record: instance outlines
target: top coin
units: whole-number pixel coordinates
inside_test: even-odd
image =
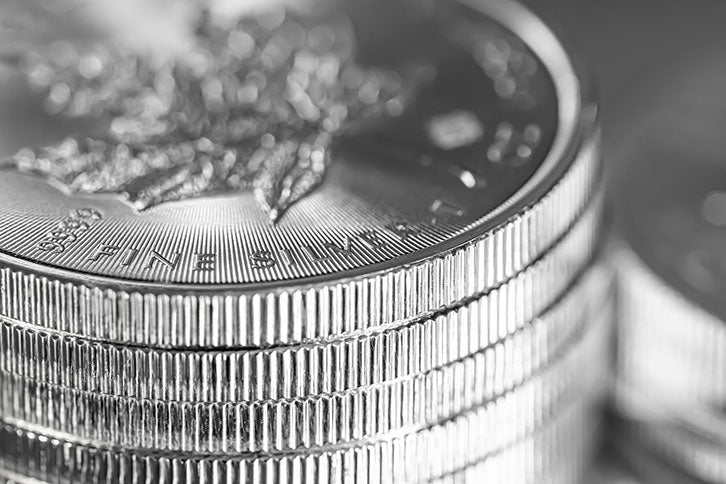
[[[569,60],[553,35],[522,7],[510,2],[474,0],[425,8],[409,6],[382,23],[355,12],[316,8],[314,16],[280,8],[245,16],[231,26],[202,11],[194,48],[183,59],[161,65],[143,57],[129,57],[109,44],[63,43],[27,55],[22,64],[31,84],[48,90],[47,104],[62,116],[98,119],[91,131],[64,139],[49,139],[45,129],[26,149],[7,142],[0,181],[0,248],[4,265],[75,280],[144,285],[149,282],[200,288],[239,284],[252,288],[353,278],[420,261],[451,250],[498,227],[541,199],[565,173],[578,150],[584,94]],[[12,133],[30,129],[4,117],[3,129]],[[411,38],[420,43],[411,53]]]
[[[660,75],[647,78],[628,100],[628,108],[621,112],[621,131],[615,136],[611,156],[616,165],[614,180],[614,200],[618,206],[617,214],[624,237],[651,269],[682,294],[717,316],[726,318],[726,250],[726,164],[722,161],[726,150],[725,125],[726,105],[721,94],[726,78],[726,64],[721,57],[712,55],[720,50],[711,46],[694,54],[671,59]]]

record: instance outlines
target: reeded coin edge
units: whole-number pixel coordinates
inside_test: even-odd
[[[548,440],[546,436],[533,438],[520,442],[503,452],[434,481],[426,480],[431,484],[460,484],[464,482],[487,482],[507,476],[509,484],[580,484],[583,471],[589,460],[588,448],[591,444],[592,435],[586,431],[592,426],[588,420],[578,427],[583,430],[579,434],[563,432],[564,437],[558,441],[556,437]],[[43,481],[0,468],[0,484],[44,484],[51,481]],[[290,467],[285,468],[286,473],[275,476],[273,470],[270,474],[276,483],[293,483],[300,484],[320,481],[306,480],[305,475],[291,474]],[[380,479],[392,478],[384,471],[372,477],[372,482],[388,482]],[[239,482],[249,482],[242,479],[251,479],[251,482],[262,482],[264,476],[241,476]],[[67,481],[53,474],[53,482],[62,483]],[[129,480],[120,479],[120,482],[141,482],[132,478]],[[186,481],[182,480],[175,482],[189,482],[195,478],[190,476]],[[531,456],[543,455],[537,462]],[[52,474],[52,470],[46,470],[46,474]],[[161,478],[159,482],[171,482]],[[229,479],[237,482],[233,477]]]
[[[353,405],[334,405],[334,401],[322,398],[308,405],[268,405],[261,408],[225,408],[212,404],[203,404],[182,406],[103,398],[63,391],[44,391],[21,401],[27,405],[27,412],[3,410],[3,419],[10,424],[62,433],[102,446],[130,450],[140,449],[240,455],[264,451],[272,456],[281,451],[306,451],[323,448],[328,451],[342,445],[357,445],[382,439],[388,440],[439,425],[454,415],[466,412],[487,412],[491,426],[480,429],[490,442],[527,435],[547,420],[566,403],[594,385],[604,386],[606,372],[605,365],[588,365],[582,354],[546,370],[510,391],[490,401],[465,401],[451,395],[460,390],[455,383],[443,389],[431,384],[441,396],[424,391],[405,396],[363,393],[359,400],[368,400],[355,411]],[[398,409],[406,413],[405,422],[392,422],[380,413]],[[591,349],[593,355],[606,363],[605,344]],[[56,412],[54,421],[38,418],[40,413],[47,411]],[[16,386],[15,391],[37,392],[37,386]],[[406,404],[419,410],[419,417],[404,409]],[[566,364],[579,366],[579,372],[573,368],[563,369]],[[27,403],[33,400],[37,402],[48,401],[50,405]],[[426,406],[436,406],[436,411],[426,411]],[[587,380],[581,371],[589,371]]]
[[[418,383],[405,388],[397,382],[391,387],[378,389],[359,389],[340,395],[248,404],[182,403],[112,397],[51,386],[0,373],[0,384],[9,397],[3,397],[0,411],[5,421],[46,428],[100,444],[162,450],[224,453],[263,452],[336,445],[340,443],[391,437],[395,434],[417,432],[458,414],[482,407],[488,408],[496,425],[496,438],[515,431],[520,433],[539,425],[563,402],[595,385],[602,385],[606,381],[611,315],[606,311],[588,328],[580,331],[541,367],[532,371],[522,370],[522,375],[508,384],[509,378],[486,378],[480,362],[468,360],[456,362],[453,372],[446,368],[417,376]],[[537,360],[536,356],[515,353],[508,366],[516,365],[517,360]]]
[[[4,424],[0,430],[0,442],[4,443],[4,466],[18,472],[34,469],[50,471],[51,476],[77,476],[94,469],[102,474],[103,478],[128,482],[151,481],[196,482],[216,475],[242,482],[268,482],[269,478],[276,482],[348,482],[351,472],[359,479],[378,478],[385,482],[425,481],[496,455],[506,456],[509,449],[521,440],[499,449],[493,449],[478,431],[479,424],[486,420],[486,415],[464,414],[456,420],[430,430],[425,436],[414,434],[369,446],[353,447],[332,452],[319,452],[270,458],[264,455],[249,459],[232,456],[221,457],[196,454],[132,453],[92,448],[52,435],[39,435],[32,430],[26,430]],[[525,442],[536,442],[541,439],[548,443],[525,454],[535,463],[539,462],[544,451],[555,452],[559,449],[593,419],[593,408],[599,400],[599,395],[584,395],[582,400],[561,412]]]
[[[586,471],[590,466],[600,430],[599,418],[594,415],[582,423],[581,433],[567,437],[568,440],[551,444],[557,451],[553,453],[545,445],[539,457],[546,463],[546,468],[536,470],[533,474],[528,471],[523,473],[519,463],[513,460],[509,471],[501,472],[492,472],[491,465],[486,459],[431,482],[428,484],[455,484],[489,482],[500,482],[505,475],[507,484],[525,483],[530,484],[581,484],[588,481],[583,480]]]
[[[353,335],[406,323],[481,296],[504,284],[524,269],[517,264],[509,268],[500,265],[498,273],[488,272],[485,267],[495,265],[501,248],[521,244],[523,233],[544,233],[527,229],[522,231],[505,231],[495,244],[488,240],[459,252],[454,256],[435,259],[425,265],[412,267],[371,280],[344,282],[331,287],[262,294],[165,295],[134,293],[64,283],[6,268],[0,270],[0,315],[40,328],[92,339],[140,346],[206,348],[250,348],[292,344]],[[556,242],[549,252],[563,251],[563,246],[575,246],[568,249],[575,255],[592,247],[599,237],[602,213],[602,186],[572,226]],[[512,254],[529,254],[528,245],[524,244]],[[527,269],[548,258],[546,254],[532,260]],[[553,227],[544,223],[543,228],[547,233]],[[481,281],[472,288],[473,277]]]
[[[353,361],[352,366],[343,368],[363,373],[344,380],[345,374],[337,370],[320,384],[308,383],[310,372],[290,372],[292,382],[284,379],[275,386],[268,384],[278,365],[242,366],[249,371],[234,371],[235,381],[227,387],[224,376],[217,391],[209,391],[208,387],[195,385],[195,381],[219,375],[218,371],[236,363],[235,359],[219,361],[215,358],[206,359],[209,365],[196,361],[194,367],[201,371],[183,371],[192,367],[183,360],[167,372],[143,373],[144,363],[138,365],[142,370],[135,374],[122,373],[127,368],[113,368],[96,364],[94,360],[82,360],[70,368],[61,366],[54,367],[52,359],[46,359],[43,368],[50,371],[41,373],[35,372],[36,362],[31,356],[29,360],[33,366],[11,368],[2,372],[42,383],[47,383],[57,387],[108,395],[184,403],[257,403],[282,400],[287,401],[313,396],[342,394],[351,390],[369,389],[408,382],[427,372],[442,370],[468,360],[487,362],[487,374],[493,377],[495,368],[503,368],[495,373],[503,385],[510,379],[518,379],[529,370],[535,368],[578,332],[583,324],[580,320],[562,320],[551,334],[544,331],[542,326],[552,321],[545,317],[545,322],[526,328],[505,339],[463,355],[445,354],[439,345],[431,355],[439,354],[438,358],[425,361],[414,359],[414,364],[403,368],[391,365],[370,368],[370,360]],[[261,388],[241,388],[247,379],[256,377],[266,385]],[[517,363],[513,359],[516,355],[523,358],[527,353],[525,348],[538,358]],[[387,353],[387,359],[398,355],[393,345]],[[97,365],[101,370],[102,378],[95,377]],[[128,358],[121,357],[119,361],[135,361],[133,356]],[[506,362],[513,363],[511,368],[503,367]],[[342,357],[337,361],[342,364],[348,358]],[[172,361],[179,360],[172,355]]]
[[[564,245],[562,253],[553,253],[506,285],[482,298],[454,311],[379,334],[364,336],[323,345],[259,350],[200,351],[126,347],[34,331],[13,322],[4,322],[0,327],[0,370],[62,386],[143,398],[201,401],[246,401],[304,396],[314,393],[328,393],[384,382],[429,370],[486,349],[494,356],[494,343],[505,341],[502,350],[512,344],[506,338],[533,323],[556,341],[562,334],[569,317],[600,303],[612,282],[612,274],[608,267],[597,260],[598,252],[576,237],[571,245]]]

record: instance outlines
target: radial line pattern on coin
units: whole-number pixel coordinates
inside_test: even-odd
[[[569,218],[579,215],[580,205],[573,205],[573,198],[584,204],[589,197],[594,158],[588,153],[578,163],[557,188],[542,201],[511,224],[472,245],[458,251],[422,264],[361,281],[342,281],[334,287],[313,287],[288,293],[272,292],[254,295],[216,295],[128,293],[110,287],[92,288],[65,283],[31,273],[18,272],[9,268],[2,269],[2,296],[0,309],[7,316],[55,331],[125,343],[159,346],[255,346],[275,344],[290,344],[352,332],[378,330],[389,324],[403,324],[462,300],[482,295],[501,285],[536,259],[553,238],[558,239],[562,230],[571,230],[558,243],[569,256],[566,260],[574,262],[573,255],[592,251],[599,233],[601,194],[595,196],[591,206],[571,228]],[[571,212],[562,227],[550,222],[550,217],[565,211]],[[422,294],[411,291],[410,287],[422,287]],[[441,291],[428,291],[434,287],[442,287]]]
[[[194,351],[187,347],[172,350],[153,347],[121,346],[37,330],[17,320],[4,322],[0,334],[3,349],[0,361],[6,371],[43,375],[64,386],[76,381],[92,390],[116,387],[122,383],[124,394],[163,398],[199,395],[199,382],[186,373],[194,369],[204,381],[215,381],[215,394],[237,399],[252,399],[296,395],[298,391],[331,391],[343,384],[357,386],[368,380],[359,380],[360,372],[347,370],[348,364],[341,365],[350,354],[363,359],[375,357],[401,361],[402,351],[406,351],[416,364],[388,366],[383,378],[394,378],[451,360],[441,358],[456,358],[501,340],[551,308],[557,312],[562,294],[575,288],[571,294],[592,291],[597,293],[607,277],[598,267],[582,274],[597,252],[593,241],[598,237],[591,224],[599,220],[599,211],[595,211],[564,242],[539,262],[505,284],[480,297],[430,318],[398,326],[382,328],[373,333],[348,335],[328,341],[265,349],[255,348],[210,352]],[[165,375],[163,368],[181,366],[185,379],[140,380],[124,373],[135,369],[137,364]],[[276,374],[266,373],[273,364],[277,367],[291,366],[306,385],[293,392],[288,382],[279,389],[272,383],[285,384]],[[253,381],[264,369],[263,394],[254,386],[254,394],[242,393],[230,370],[247,382]],[[312,383],[315,376],[325,371],[320,366],[323,352],[330,352],[336,363],[319,389]],[[456,343],[445,355],[437,351],[438,345],[434,339],[439,330],[451,335]],[[95,365],[109,365],[105,371],[76,380],[90,360]],[[572,308],[572,296],[562,298],[564,308]],[[415,351],[420,345],[428,350],[419,354]],[[129,358],[137,363],[118,365]],[[211,375],[229,375],[220,381]],[[72,351],[74,347],[83,348],[81,352]]]
[[[600,262],[604,202],[597,114],[588,91],[553,33],[517,1],[461,0],[452,2],[309,0],[322,8],[306,12],[278,9],[218,24],[205,2],[182,2],[201,16],[193,48],[170,64],[100,44],[64,43],[25,56],[24,72],[54,111],[33,127],[6,153],[28,146],[0,166],[0,480],[14,472],[49,482],[119,482],[418,483],[466,478],[524,483],[573,481],[590,451],[607,376],[613,292],[611,270]],[[91,127],[63,141],[74,130],[52,129],[53,123]]]
[[[7,231],[0,244],[10,259],[120,280],[197,284],[259,283],[311,279],[332,274],[349,276],[427,257],[438,250],[449,250],[472,229],[484,234],[483,222],[493,213],[492,230],[501,222],[504,209],[519,213],[537,200],[531,200],[542,188],[520,191],[535,174],[549,187],[572,160],[567,152],[558,163],[546,163],[555,139],[559,146],[577,142],[574,134],[580,127],[568,107],[580,102],[578,89],[564,89],[570,73],[554,72],[563,53],[536,52],[506,29],[482,17],[468,20],[472,27],[465,32],[488,31],[488,35],[449,35],[461,18],[449,17],[451,26],[432,29],[430,56],[397,66],[395,72],[356,65],[352,46],[339,46],[336,39],[350,33],[350,23],[336,18],[310,27],[305,41],[330,34],[327,52],[346,51],[337,57],[341,75],[330,79],[335,92],[343,87],[346,68],[374,76],[376,97],[355,100],[376,112],[374,123],[358,123],[352,109],[336,134],[324,183],[296,203],[276,225],[270,225],[249,191],[207,189],[193,183],[185,194],[159,189],[158,194],[175,199],[138,211],[124,202],[124,195],[84,193],[102,191],[140,192],[144,180],[159,168],[177,170],[151,151],[137,160],[124,149],[109,148],[118,163],[107,163],[104,156],[77,157],[74,151],[79,142],[67,142],[59,166],[23,150],[14,160],[0,182]],[[289,17],[272,30],[262,28],[262,40],[309,27],[305,20]],[[57,190],[38,177],[18,174],[17,162],[23,173],[47,170],[56,165],[67,174],[53,177],[66,190]],[[195,106],[203,106],[202,129],[214,123],[214,105],[201,93]],[[210,168],[199,175],[211,181],[243,180],[232,172]],[[287,89],[287,79],[308,64],[296,61],[280,83],[285,85],[262,96]],[[181,113],[184,121],[201,119],[160,101],[162,112]],[[69,102],[89,107],[116,103],[102,91],[98,102]],[[198,147],[185,152],[208,154],[212,135]],[[256,21],[247,19],[234,35],[242,38]],[[211,66],[214,75],[232,83],[225,68]],[[98,213],[97,221],[79,220],[78,211]],[[301,123],[307,123],[284,97],[276,94]],[[456,123],[461,133],[448,132],[442,124],[446,120]],[[132,86],[130,99],[138,101],[144,89]],[[202,170],[202,164],[182,156],[183,164]],[[288,202],[305,192],[288,187]],[[119,68],[136,72],[139,60],[126,60],[133,65]],[[188,133],[173,140],[195,144]],[[78,174],[84,167],[91,167],[91,179]],[[255,131],[255,144],[269,138]],[[100,70],[101,81],[116,72]],[[117,139],[135,138],[122,130]],[[204,34],[228,39],[229,33]],[[182,92],[170,81],[170,93]],[[171,120],[167,131],[183,123]],[[112,184],[124,179],[123,188]]]

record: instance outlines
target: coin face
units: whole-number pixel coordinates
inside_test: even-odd
[[[425,56],[382,67],[373,62],[360,63],[348,53],[345,24],[331,24],[329,18],[290,20],[290,14],[271,27],[254,19],[234,32],[251,45],[249,57],[223,66],[217,77],[262,71],[266,81],[237,93],[240,99],[249,94],[269,111],[218,112],[205,101],[205,111],[193,111],[200,106],[175,105],[147,131],[127,129],[116,123],[91,140],[80,136],[21,151],[4,162],[0,179],[0,249],[7,263],[84,277],[95,276],[124,280],[207,285],[312,281],[325,277],[347,278],[409,263],[449,250],[491,229],[536,200],[567,168],[566,151],[573,139],[581,95],[565,54],[545,32],[523,33],[523,26],[508,21],[515,6],[498,7],[492,2],[473,2],[447,7],[440,20],[424,23],[429,44]],[[263,46],[288,48],[288,56],[273,73],[259,69],[266,61]],[[324,45],[287,44],[290,29]],[[199,79],[179,74],[192,88]],[[405,39],[392,35],[391,50]]]
[[[724,116],[726,105],[719,94],[726,78],[726,64],[713,56],[699,56],[673,60],[669,67],[669,78],[659,80],[664,87],[649,93],[650,83],[640,91],[633,116],[618,141],[619,147],[614,157],[618,163],[615,179],[616,201],[620,206],[618,212],[626,239],[654,271],[683,293],[717,315],[726,317],[726,305],[722,297],[726,286],[726,167],[723,157],[726,147]]]

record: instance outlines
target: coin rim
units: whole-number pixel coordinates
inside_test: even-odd
[[[500,247],[513,239],[521,240],[521,233],[499,232],[498,244],[479,245],[478,251],[460,252],[457,257],[436,259],[430,264],[381,279],[354,284],[287,293],[257,294],[249,298],[237,299],[236,295],[186,296],[118,293],[111,290],[66,284],[0,267],[0,286],[5,286],[0,301],[0,315],[39,329],[129,346],[150,346],[162,348],[225,349],[270,348],[312,343],[370,333],[396,327],[465,305],[468,301],[481,298],[524,277],[531,278],[535,269],[564,250],[576,251],[568,257],[564,254],[558,257],[564,263],[584,250],[593,255],[599,249],[598,242],[604,228],[602,220],[602,186],[566,233],[556,240],[552,248],[517,271],[500,265],[499,270],[486,272],[486,283],[470,277],[469,284],[460,280],[473,270],[466,264],[485,263],[485,256],[494,257]],[[418,294],[414,288],[417,283],[439,288],[437,292]],[[438,282],[454,278],[455,282],[439,287]],[[469,285],[484,286],[484,290],[473,292]],[[331,309],[339,309],[340,314],[330,314]],[[223,336],[226,344],[217,341]],[[270,324],[270,314],[276,319]]]
[[[555,138],[541,167],[513,196],[445,242],[396,258],[356,269],[288,280],[234,284],[191,284],[144,281],[94,274],[47,265],[0,252],[0,261],[6,266],[53,278],[60,281],[151,292],[168,290],[202,292],[231,290],[247,292],[296,288],[374,278],[403,267],[425,263],[427,260],[461,250],[476,241],[502,229],[511,221],[522,215],[554,188],[596,130],[597,112],[589,83],[580,82],[585,78],[581,68],[574,63],[554,33],[532,12],[514,0],[457,0],[462,4],[490,18],[512,32],[532,50],[547,69],[554,83],[558,107],[558,124]]]
[[[195,373],[204,381],[220,366],[224,368],[231,364],[242,381],[268,380],[258,372],[294,364],[297,378],[319,374],[325,364],[336,370],[336,377],[325,381],[348,381],[349,355],[356,355],[364,361],[379,358],[389,362],[401,348],[397,343],[406,333],[410,344],[417,332],[435,332],[426,341],[433,343],[439,331],[456,341],[460,341],[463,327],[478,326],[481,315],[488,319],[487,328],[480,332],[477,345],[468,344],[468,351],[484,352],[488,347],[505,342],[508,337],[540,320],[546,321],[566,315],[578,304],[572,299],[586,292],[601,292],[612,286],[613,274],[608,265],[600,261],[602,253],[597,245],[589,246],[595,237],[588,232],[571,232],[570,239],[512,280],[480,298],[432,317],[377,332],[308,345],[214,351],[190,349],[137,347],[81,338],[72,335],[37,330],[16,320],[4,322],[2,326],[2,351],[0,368],[11,373],[25,372],[21,376],[40,378],[63,386],[94,383],[86,390],[93,391],[118,387],[104,383],[111,374],[117,374],[122,382],[132,382],[121,387],[124,394],[164,399],[163,395],[186,395],[176,400],[205,401],[211,398],[191,384]],[[375,384],[407,376],[451,362],[464,356],[465,345],[457,345],[458,352],[438,352],[435,345],[427,346],[428,350],[420,355],[419,364],[412,368],[401,368],[397,365],[387,365],[382,373],[369,373],[364,380],[359,372],[354,373],[354,381],[344,387],[330,385],[330,391],[354,388],[366,382]],[[164,362],[175,361],[188,371],[175,385],[176,392],[146,377],[144,386],[138,386],[125,374],[131,367],[120,368],[118,362],[130,358],[141,368],[159,367]],[[294,382],[288,382],[290,392],[281,390],[284,379],[275,379],[275,372],[266,375],[280,387],[273,391],[266,385],[263,392],[257,387],[248,388],[251,398],[232,392],[226,383],[219,388],[213,383],[214,395],[223,394],[234,400],[255,400],[298,396]],[[107,370],[97,374],[104,378],[76,378],[77,370],[86,361],[103,362]],[[304,393],[325,393],[318,381],[314,388],[305,388]],[[576,311],[587,311],[590,305],[600,303],[589,300]],[[69,353],[65,348],[78,350]]]

